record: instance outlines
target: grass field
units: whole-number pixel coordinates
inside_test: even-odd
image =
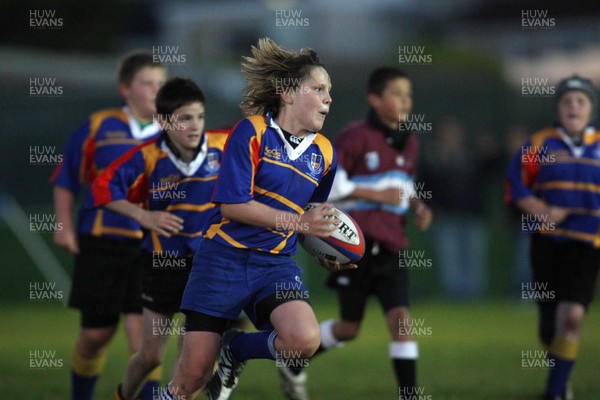
[[[433,400],[469,399],[476,400],[536,399],[543,387],[546,371],[540,368],[522,369],[522,352],[539,350],[535,336],[536,316],[534,306],[529,304],[496,302],[473,305],[428,302],[414,306],[413,315],[423,323],[419,338],[421,356],[418,367],[419,385],[425,390],[422,399]],[[78,325],[78,314],[55,303],[27,303],[0,307],[2,318],[0,337],[3,349],[0,364],[0,392],[4,398],[68,400],[71,351]],[[372,302],[360,337],[353,343],[312,360],[308,368],[310,392],[314,400],[383,399],[399,399],[387,353],[389,339],[377,304]],[[600,312],[593,306],[586,324],[580,359],[575,366],[573,380],[577,400],[592,400],[600,398],[600,343],[597,338],[600,327]],[[233,399],[262,400],[282,399],[274,363],[260,360],[249,363]],[[111,348],[106,369],[97,386],[97,399],[112,399],[112,391],[123,375],[127,354],[124,337],[121,331]],[[337,307],[333,299],[316,300],[316,311],[320,320],[336,317]],[[31,368],[31,352],[52,358],[55,368]],[[175,350],[172,345],[167,356],[171,360]]]

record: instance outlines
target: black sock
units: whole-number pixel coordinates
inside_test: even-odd
[[[416,388],[416,359],[403,359],[393,358],[392,361],[397,381],[400,388],[404,388],[405,393],[415,393],[412,388]]]

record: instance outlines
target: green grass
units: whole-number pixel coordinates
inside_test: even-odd
[[[535,336],[536,313],[533,305],[515,303],[449,304],[426,302],[413,307],[413,317],[421,319],[429,334],[418,338],[421,356],[418,366],[419,383],[432,400],[469,399],[477,400],[510,399],[535,399],[542,389],[546,374],[545,370],[524,370],[521,366],[521,351],[539,350]],[[64,400],[68,398],[71,351],[78,327],[78,314],[57,304],[26,303],[0,307],[1,321],[0,338],[3,348],[0,360],[0,392],[3,398],[31,398]],[[399,399],[388,355],[389,334],[384,327],[382,315],[376,303],[371,302],[360,336],[357,340],[311,361],[308,370],[310,391],[313,399]],[[600,328],[600,314],[593,306],[586,323],[580,358],[574,369],[573,382],[577,399],[596,399],[599,393],[600,347],[596,335]],[[266,361],[249,362],[233,399],[254,400],[282,399],[274,363]],[[107,367],[97,386],[97,399],[110,399],[115,386],[122,378],[127,357],[124,337],[121,330],[110,350]],[[30,350],[56,351],[55,359],[62,359],[63,368],[38,370],[30,368]],[[316,311],[320,320],[337,317],[337,306],[333,299],[324,298],[316,301]],[[170,361],[174,353],[173,340],[167,357]]]

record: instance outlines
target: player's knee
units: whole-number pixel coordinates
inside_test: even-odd
[[[213,368],[200,364],[186,366],[185,370],[184,379],[178,382],[174,382],[174,387],[179,388],[179,394],[186,396],[189,396],[205,386],[213,376]]]
[[[338,340],[343,341],[349,341],[354,339],[358,337],[360,333],[360,324],[353,322],[346,322],[342,321],[342,322],[337,323],[335,327],[334,334]]]
[[[319,346],[320,342],[320,332],[318,326],[304,329],[299,331],[289,332],[284,340],[287,345],[289,351],[298,354],[298,358],[309,358],[315,353]]]
[[[155,351],[145,351],[140,354],[140,362],[144,365],[145,369],[151,370],[155,368],[163,363],[164,359],[163,355],[159,352]]]
[[[113,336],[113,332],[106,330],[86,329],[81,332],[78,342],[78,348],[89,355],[93,355],[103,350],[109,343]]]
[[[583,321],[583,314],[576,311],[574,311],[569,313],[566,317],[563,322],[563,329],[568,332],[572,332],[575,333],[580,331],[582,327]]]
[[[360,327],[361,326],[352,324],[353,325],[348,325],[344,327],[343,332],[344,335],[343,340],[348,341],[356,339],[359,336],[360,332]]]
[[[401,306],[393,309],[391,315],[392,313],[392,319],[394,322],[399,321],[407,320],[411,318],[411,316],[409,308],[405,306]]]

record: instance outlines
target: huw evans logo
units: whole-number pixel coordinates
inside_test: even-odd
[[[30,97],[42,98],[61,97],[63,96],[63,86],[57,84],[56,78],[37,77],[33,77],[29,79],[29,93]]]
[[[432,55],[425,52],[425,46],[405,45],[398,47],[399,60],[399,64],[411,66],[426,65],[431,65],[433,61]]]
[[[308,18],[302,16],[302,10],[296,10],[294,9],[288,10],[282,9],[284,10],[275,10],[275,26],[279,28],[308,28],[310,23]]]
[[[57,16],[56,10],[29,10],[29,25],[30,29],[41,30],[47,30],[62,29],[63,25],[63,18]]]
[[[548,10],[521,10],[521,23],[522,29],[551,29],[555,28],[556,24],[556,19],[548,16]]]
[[[522,97],[554,97],[555,93],[555,86],[549,84],[549,78],[535,77],[526,77],[521,79],[521,93]]]
[[[153,56],[153,63],[159,63],[169,65],[184,65],[187,61],[187,55],[180,52],[179,46],[173,46],[167,45],[165,46],[153,46],[152,52]]]

